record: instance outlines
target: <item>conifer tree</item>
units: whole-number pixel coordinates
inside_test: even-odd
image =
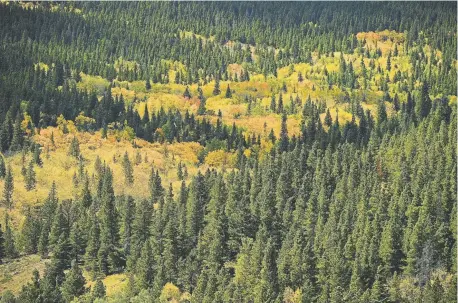
[[[21,234],[22,238],[22,242],[24,246],[23,249],[26,254],[35,254],[38,250],[38,244],[40,233],[40,225],[37,219],[33,216],[30,208],[28,208],[26,214],[25,220],[22,229]]]
[[[2,201],[4,206],[10,210],[12,209],[13,203],[13,199],[14,181],[12,173],[11,167],[9,164],[6,173],[5,181],[4,182],[3,197]]]
[[[122,165],[125,179],[125,184],[128,185],[132,185],[134,181],[133,170],[133,168],[128,156],[127,151],[126,151],[123,157]]]
[[[220,94],[221,93],[220,88],[219,77],[217,76],[215,80],[215,85],[213,91],[213,95],[216,96]]]
[[[22,148],[24,140],[24,135],[21,124],[22,121],[21,114],[18,112],[14,125],[13,130],[13,135],[10,146],[10,150],[14,152],[15,151],[20,151]]]
[[[0,179],[1,179],[5,178],[6,174],[6,168],[5,161],[2,155],[0,155]]]
[[[287,117],[286,113],[283,113],[282,118],[281,128],[280,133],[280,143],[279,147],[281,152],[289,150],[288,149],[288,142],[289,140],[287,126],[286,121],[287,123]]]
[[[4,224],[5,228],[4,237],[4,254],[6,258],[11,258],[9,259],[15,258],[18,256],[18,252],[16,248],[16,243],[14,237],[13,232],[10,225],[10,219],[8,213],[5,213]]]
[[[225,95],[226,98],[232,98],[232,94],[229,84],[228,84]]]
[[[25,178],[25,187],[27,191],[30,191],[35,188],[36,184],[36,177],[34,167],[34,162],[32,161],[31,160],[28,166]]]
[[[72,156],[76,158],[78,158],[80,155],[80,148],[78,139],[74,136],[72,140],[68,151],[68,155]]]
[[[86,290],[85,287],[86,281],[82,273],[82,271],[79,267],[77,262],[72,262],[72,266],[70,270],[66,275],[64,283],[62,285],[62,295],[66,302],[71,302],[75,298],[80,296],[84,294]]]
[[[192,97],[190,91],[189,92],[189,88],[187,85],[183,94],[183,97],[187,99],[190,99]]]
[[[141,250],[141,254],[139,259],[138,259],[136,268],[137,284],[140,289],[144,289],[149,288],[152,284],[154,278],[154,274],[152,266],[153,264],[153,257],[151,253],[151,248],[150,243],[147,239],[144,244]]]
[[[328,108],[326,112],[326,114],[324,120],[324,124],[329,127],[332,125],[332,119],[329,108]]]
[[[274,93],[271,98],[270,109],[272,112],[276,112],[276,101]]]
[[[106,294],[106,288],[102,280],[98,279],[97,280],[92,289],[92,298],[93,300],[97,299],[101,299],[105,298]]]

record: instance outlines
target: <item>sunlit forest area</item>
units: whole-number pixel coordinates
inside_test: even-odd
[[[12,2],[0,0],[0,303],[98,303],[107,302],[304,303],[383,302],[448,303],[457,301],[457,7],[453,2]]]

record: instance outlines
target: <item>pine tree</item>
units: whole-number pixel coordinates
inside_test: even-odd
[[[49,235],[52,226],[53,220],[58,203],[57,195],[57,191],[56,186],[54,181],[52,186],[44,205],[41,210],[41,215],[42,221],[39,241],[38,246],[38,250],[42,257],[46,257],[48,253]]]
[[[151,85],[149,77],[148,77],[145,82],[145,88],[148,92],[151,88]]]
[[[98,271],[97,256],[100,246],[100,229],[98,220],[94,210],[92,208],[92,212],[90,220],[90,225],[89,229],[88,234],[87,244],[84,257],[85,265],[86,269],[91,272],[94,276]]]
[[[288,149],[288,144],[289,140],[287,126],[287,117],[286,113],[283,113],[282,118],[281,128],[280,133],[280,143],[279,147],[281,152],[287,151]]]
[[[32,213],[29,207],[26,213],[25,223],[24,221],[21,233],[24,252],[27,254],[35,254],[38,250],[38,244],[40,233],[40,225],[38,221]]]
[[[148,239],[144,244],[142,248],[140,257],[137,262],[136,270],[137,282],[139,289],[144,289],[149,288],[152,284],[154,278],[154,274],[152,266],[153,264],[153,259],[151,247]]]
[[[134,182],[133,169],[127,153],[127,151],[126,151],[123,157],[122,165],[125,178],[125,184],[128,185],[132,185]]]
[[[391,70],[391,52],[388,54],[386,66],[386,70],[389,71]]]
[[[34,169],[34,163],[35,162],[31,161],[30,162],[27,169],[25,180],[25,187],[27,191],[30,191],[35,188],[36,184],[36,177]]]
[[[328,108],[326,112],[326,114],[324,120],[324,124],[329,127],[332,125],[332,119],[329,108]]]
[[[81,256],[83,255],[84,251],[85,242],[84,235],[85,235],[80,225],[80,223],[76,222],[74,222],[70,229],[69,242],[71,248],[70,251],[70,259],[73,260],[78,263],[81,261]]]
[[[177,169],[177,174],[178,180],[182,181],[184,179],[182,167],[182,163],[181,160],[178,164]]]
[[[270,109],[272,112],[276,112],[276,101],[274,93],[271,98]]]
[[[221,92],[220,90],[219,77],[216,77],[215,81],[215,85],[213,91],[213,95],[216,96],[220,94]]]
[[[89,178],[87,177],[85,177],[85,179],[81,195],[81,203],[84,208],[89,208],[92,204],[92,196],[89,187]]]
[[[100,246],[97,257],[98,257],[99,265],[100,270],[105,274],[109,274],[109,271],[118,270],[120,258],[118,250],[118,244],[119,238],[118,231],[118,217],[115,205],[115,199],[112,184],[112,173],[110,169],[107,169],[104,174],[102,184],[102,189],[100,201],[101,205],[100,214]]]
[[[18,113],[14,124],[13,131],[13,136],[11,141],[10,150],[14,152],[14,151],[18,151],[22,150],[22,148],[24,140],[24,135],[21,124],[22,120],[21,115],[22,114]]]
[[[13,205],[13,201],[14,181],[12,173],[11,167],[9,164],[8,166],[4,183],[3,196],[3,205],[10,210],[11,210]]]
[[[98,278],[92,289],[92,299],[94,300],[98,298],[101,299],[105,298],[106,294],[106,289],[104,283],[99,279]]]
[[[425,118],[429,113],[431,109],[432,105],[431,98],[430,100],[429,93],[429,86],[427,82],[423,80],[422,88],[420,93],[420,97],[416,103],[415,106],[415,112],[417,117],[420,118]]]
[[[133,235],[133,224],[135,212],[135,204],[133,199],[131,196],[127,196],[123,205],[122,214],[122,218],[120,231],[121,237],[121,242],[123,250],[125,256],[129,256],[131,252],[132,241]]]
[[[15,238],[14,240],[13,232],[10,226],[10,219],[8,213],[5,213],[5,217],[4,222],[5,222],[4,243],[4,256],[11,259],[15,258],[19,255],[18,254],[16,247]]]
[[[303,76],[301,72],[298,72],[298,82],[301,83],[302,83],[304,79],[303,80]]]
[[[72,140],[68,151],[68,155],[72,156],[76,158],[78,158],[80,155],[80,148],[78,139],[74,136]]]
[[[40,298],[41,294],[40,283],[41,282],[40,275],[38,270],[34,269],[32,275],[32,281],[23,286],[21,291],[18,297],[19,302],[36,302],[37,298]]]
[[[191,94],[189,90],[189,88],[187,85],[183,94],[183,97],[187,99],[188,99],[192,98]]]
[[[282,92],[281,94],[280,92],[278,101],[277,112],[278,114],[282,114],[284,111],[283,101]]]
[[[6,168],[5,161],[2,155],[0,155],[0,179],[1,179],[5,178],[6,174]]]
[[[82,273],[82,271],[79,267],[77,262],[72,262],[72,266],[70,270],[66,275],[64,283],[62,285],[62,292],[63,298],[68,302],[72,302],[73,298],[78,297],[84,294],[86,290],[85,287],[86,281]]]
[[[228,84],[225,95],[225,98],[232,98],[232,94],[229,84]]]

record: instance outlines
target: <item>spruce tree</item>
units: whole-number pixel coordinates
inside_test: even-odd
[[[220,90],[219,77],[216,77],[215,81],[215,85],[213,91],[213,95],[216,96],[220,94],[221,92]]]
[[[324,124],[329,127],[332,125],[332,119],[329,108],[328,108],[326,112],[326,114],[324,120]]]
[[[24,140],[24,135],[21,124],[22,120],[21,114],[18,111],[14,125],[13,130],[13,136],[11,141],[10,150],[14,152],[17,151],[15,152],[22,150],[22,148]]]
[[[79,267],[77,262],[74,261],[70,270],[65,276],[65,280],[62,286],[62,295],[66,302],[71,302],[75,298],[80,296],[84,294],[86,290],[85,287],[86,281],[83,275],[82,271]]]
[[[154,278],[154,274],[152,266],[153,264],[153,257],[151,253],[152,252],[150,243],[147,239],[142,247],[140,257],[137,262],[136,271],[137,281],[137,285],[140,289],[144,289],[149,288],[152,284]]]
[[[38,220],[32,213],[30,208],[28,208],[26,214],[25,221],[22,228],[21,234],[22,238],[22,242],[24,246],[23,249],[26,254],[35,254],[38,250],[38,244],[40,233],[40,225]]]
[[[36,184],[36,176],[34,168],[34,162],[32,161],[31,160],[28,166],[25,178],[25,187],[27,191],[30,191],[35,188]]]
[[[122,165],[125,179],[125,184],[128,185],[132,185],[134,181],[133,170],[133,168],[128,156],[127,151],[126,151],[123,157]]]
[[[187,99],[190,99],[192,97],[190,91],[189,92],[189,88],[187,85],[183,94],[183,97]]]
[[[228,84],[225,95],[226,98],[232,98],[232,94],[229,84]]]
[[[288,144],[289,140],[287,126],[287,117],[286,113],[283,113],[282,118],[280,134],[280,143],[279,147],[281,152],[287,151],[288,149]]]
[[[16,245],[14,237],[13,232],[10,226],[10,219],[8,213],[5,213],[4,224],[5,222],[4,243],[4,256],[11,259],[15,258],[18,256],[18,252],[16,248]]]
[[[6,168],[5,161],[2,155],[0,155],[0,179],[1,179],[5,178],[6,174]]]
[[[5,181],[4,182],[3,197],[2,201],[4,206],[10,210],[12,209],[13,203],[13,199],[14,181],[12,173],[11,167],[9,164],[6,173]]]
[[[92,295],[91,293],[92,300],[105,298],[106,294],[106,289],[104,283],[99,279],[98,278],[92,289]]]
[[[80,155],[80,148],[78,139],[77,139],[75,135],[72,140],[68,151],[68,155],[72,156],[76,158],[78,158]]]

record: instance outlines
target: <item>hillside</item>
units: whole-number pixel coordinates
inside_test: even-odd
[[[440,3],[304,3],[80,2],[1,2],[0,7],[0,180],[0,302],[452,302],[456,296],[456,108],[457,104],[456,5]]]

